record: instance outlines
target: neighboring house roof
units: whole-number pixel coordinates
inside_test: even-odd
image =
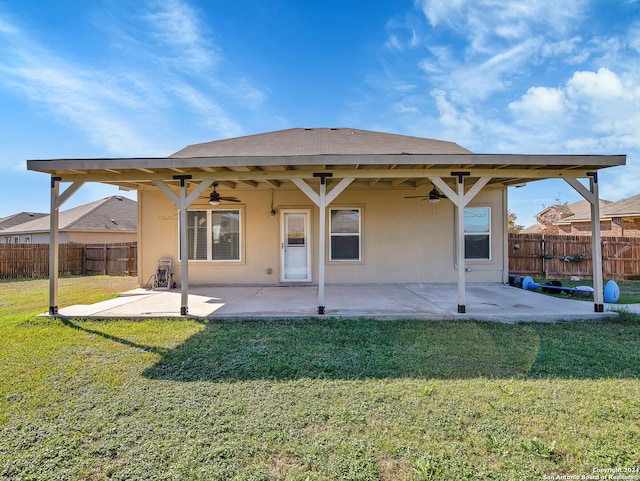
[[[369,154],[470,154],[470,151],[452,142],[371,131],[346,128],[295,128],[235,138],[202,143],[191,145],[171,155],[172,158],[198,157],[214,157],[227,156],[231,157],[246,156],[342,155]]]
[[[43,217],[49,215],[45,213],[21,212],[0,219],[0,234],[6,229]]]
[[[636,195],[636,196],[621,200],[617,202],[605,201],[601,200],[600,205],[600,219],[607,219],[613,217],[640,216],[640,195]],[[588,203],[585,209],[577,211],[571,216],[562,219],[558,224],[566,224],[576,222],[591,222],[591,215]]]
[[[591,211],[590,212],[591,205],[586,199],[569,204],[555,204],[547,207],[535,215],[539,220],[547,211],[554,209],[561,214],[560,218],[552,222],[555,225],[566,224],[572,221],[567,219],[582,219],[585,221],[590,221]],[[541,224],[539,222],[520,231],[520,233],[542,233],[543,231]],[[599,203],[601,211],[601,217],[605,208],[613,202],[605,199],[600,199]]]
[[[543,217],[545,213],[551,211],[568,214],[569,214],[570,216],[571,212],[569,208],[569,204],[553,204],[543,208],[542,210],[535,214],[535,218]]]
[[[542,229],[540,224],[537,223],[530,226],[520,230],[519,233],[524,234],[534,234],[541,233]]]
[[[67,231],[120,232],[135,232],[137,228],[137,202],[122,196],[112,196],[97,201],[73,208],[59,213],[59,231]],[[50,215],[47,215],[3,230],[1,234],[48,232],[50,228]]]
[[[567,205],[567,206],[571,214],[568,216],[563,217],[565,218],[576,216],[585,216],[590,219],[591,211],[591,205],[589,201],[585,200],[581,200]],[[604,199],[600,199],[600,208],[602,213],[602,208],[612,201],[609,201]]]
[[[547,207],[535,215],[539,217],[549,210],[554,209],[564,214],[563,219],[572,215],[583,215],[585,214],[590,217],[590,203],[585,199],[569,204],[554,204]],[[605,199],[600,199],[600,208],[603,209],[607,205],[613,202]]]
[[[603,214],[607,217],[633,217],[640,216],[640,194],[612,203],[603,210]]]

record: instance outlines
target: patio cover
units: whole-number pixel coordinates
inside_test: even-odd
[[[324,314],[324,220],[327,206],[346,188],[388,189],[418,187],[432,183],[452,201],[459,214],[483,187],[494,184],[509,186],[542,179],[563,178],[591,204],[594,305],[595,312],[604,311],[600,238],[599,209],[598,170],[626,164],[626,155],[565,155],[475,154],[454,143],[430,139],[345,128],[298,128],[192,145],[166,158],[110,158],[27,160],[27,169],[50,174],[51,180],[50,304],[49,314],[57,315],[58,239],[58,209],[86,182],[98,182],[115,185],[126,190],[159,189],[175,203],[184,219],[188,208],[214,181],[227,188],[236,189],[278,188],[296,185],[319,207],[318,312]],[[465,313],[465,271],[463,215],[457,215],[458,312]],[[188,262],[181,262],[181,314],[188,315]],[[181,259],[187,259],[187,242],[181,242]],[[180,237],[186,240],[186,222],[180,222]],[[72,183],[60,194],[60,182]],[[588,180],[588,188],[579,180]]]

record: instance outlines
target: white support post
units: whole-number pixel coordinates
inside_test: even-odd
[[[458,175],[456,207],[457,213],[457,249],[458,283],[458,294],[457,313],[466,313],[465,264],[465,249],[464,226],[464,176]]]
[[[181,177],[180,182],[179,217],[180,221],[180,242],[181,264],[181,302],[180,315],[188,315],[188,257],[187,224],[187,193],[186,180]]]
[[[603,272],[602,261],[601,234],[600,223],[599,192],[597,172],[588,173],[590,184],[590,190],[593,196],[593,201],[591,205],[592,248],[592,261],[594,297],[594,312],[604,312]]]
[[[440,177],[429,177],[429,180],[446,195],[446,197],[454,203],[457,215],[456,220],[456,261],[458,273],[457,288],[458,286],[458,304],[457,309],[458,313],[466,313],[466,285],[465,249],[464,226],[464,209],[469,202],[474,198],[491,179],[491,177],[480,177],[465,195],[464,186],[464,177],[469,176],[470,172],[451,172],[451,176],[457,177],[457,190],[455,191],[448,186]]]
[[[85,182],[75,182],[66,189],[61,196],[59,193],[59,187],[60,177],[51,177],[50,210],[50,231],[49,254],[49,315],[58,315],[58,290],[59,268],[59,209]]]
[[[189,292],[188,283],[188,253],[187,230],[187,208],[213,183],[213,179],[202,180],[196,188],[187,196],[187,180],[191,179],[191,175],[177,175],[172,178],[180,181],[180,192],[177,196],[163,181],[153,180],[154,185],[170,199],[179,210],[179,235],[180,249],[181,271],[181,302],[180,315],[188,315],[188,296]]]
[[[594,312],[604,312],[603,272],[602,259],[600,221],[599,190],[597,172],[588,172],[590,187],[589,190],[579,182],[577,178],[565,178],[566,181],[590,203],[592,239],[592,271],[594,294]]]
[[[321,177],[320,181],[319,196],[319,229],[318,274],[318,314],[321,315],[325,313],[325,250],[326,246],[325,242],[326,234],[326,207],[327,203],[326,198],[326,179]]]
[[[318,274],[318,314],[321,315],[325,314],[325,263],[326,241],[326,207],[355,180],[355,178],[345,177],[327,193],[326,188],[326,178],[333,176],[329,173],[313,173],[314,177],[318,177],[320,181],[319,195],[301,178],[292,178],[292,182],[318,206],[320,214],[318,231],[319,235]]]
[[[59,266],[59,210],[57,205],[59,190],[59,178],[52,176],[51,181],[50,214],[50,232],[49,255],[49,315],[58,315],[58,288]]]

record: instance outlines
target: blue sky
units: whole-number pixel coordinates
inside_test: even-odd
[[[640,0],[483,0],[349,1],[243,0],[225,1],[185,0],[126,0],[0,1],[0,217],[21,211],[49,212],[48,176],[26,170],[27,158],[166,156],[189,144],[294,127],[351,127],[453,141],[477,153],[560,153],[627,154],[627,165],[601,174],[601,197],[615,201],[640,192]],[[542,181],[509,192],[511,208],[520,224],[531,225],[543,205],[582,199],[563,181]],[[119,193],[116,189],[96,184],[85,185],[63,208]]]

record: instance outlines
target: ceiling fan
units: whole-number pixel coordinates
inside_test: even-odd
[[[446,195],[439,193],[434,184],[433,186],[433,189],[427,194],[429,195],[409,196],[405,196],[405,198],[421,198],[422,201],[427,200],[432,203],[436,203],[440,201],[441,198],[446,198]]]
[[[221,201],[234,202],[242,202],[238,198],[231,196],[222,196],[218,193],[216,189],[219,183],[213,183],[213,190],[209,197],[209,204],[214,205],[219,205]]]

